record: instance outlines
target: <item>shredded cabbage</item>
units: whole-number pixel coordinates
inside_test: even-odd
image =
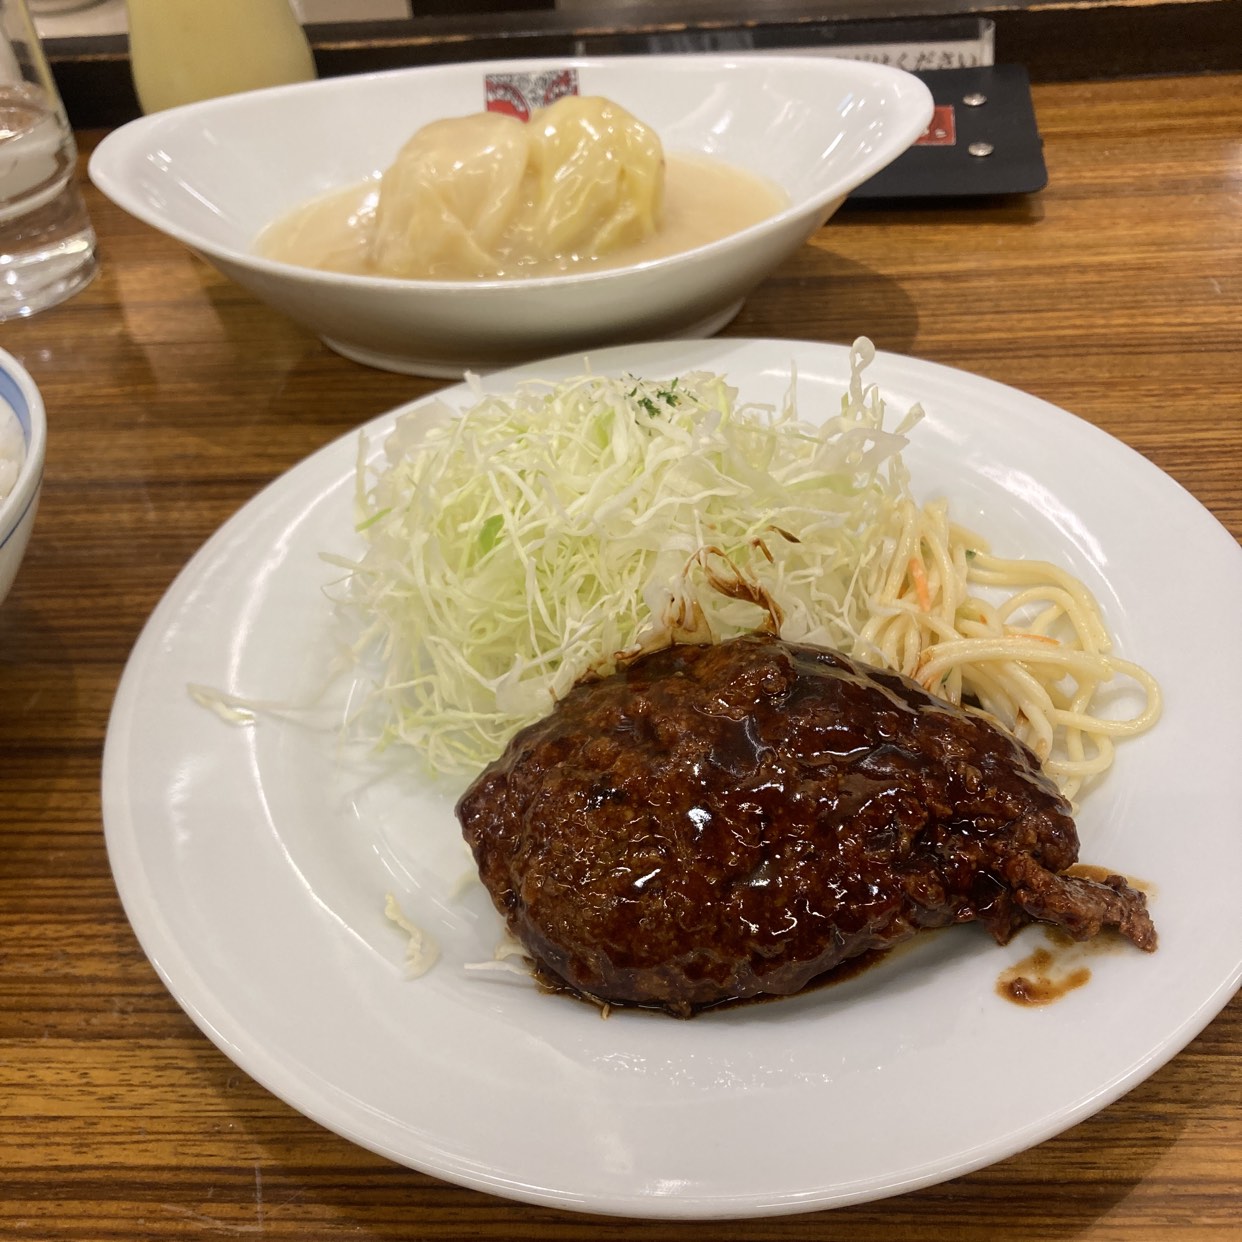
[[[433,967],[439,958],[439,945],[423,929],[407,918],[395,896],[390,893],[386,897],[384,913],[386,918],[402,930],[407,936],[405,959],[406,976],[411,979],[421,977]]]
[[[892,544],[896,507],[909,488],[899,451],[921,411],[915,406],[896,429],[886,430],[884,402],[862,375],[875,350],[861,338],[851,352],[851,379],[836,414],[821,423],[801,419],[795,407],[796,375],[781,409],[742,403],[724,376],[699,372],[663,379],[585,375],[563,383],[531,383],[505,396],[483,395],[463,413],[436,402],[402,416],[384,444],[383,461],[373,470],[360,450],[357,504],[366,550],[356,562],[330,558],[350,570],[341,601],[360,630],[353,654],[375,677],[364,716],[376,720],[380,744],[408,743],[438,772],[473,772],[496,756],[519,727],[541,716],[587,671],[608,672],[621,654],[650,646],[695,612],[719,639],[754,628],[760,616],[754,604],[720,594],[708,580],[725,571],[759,584],[779,609],[783,638],[852,649],[867,618],[863,571]]]

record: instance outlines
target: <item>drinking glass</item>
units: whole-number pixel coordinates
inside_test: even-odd
[[[82,288],[96,271],[96,238],[75,178],[77,151],[75,141],[25,0],[0,0],[0,321],[31,315],[61,302]]]
[[[131,63],[135,89],[143,111],[147,113],[236,92],[311,80],[316,73],[312,50],[290,0],[127,0]]]

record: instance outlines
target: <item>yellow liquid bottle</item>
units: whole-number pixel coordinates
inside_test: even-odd
[[[287,0],[128,0],[130,55],[135,88],[143,111],[149,113],[196,101],[252,89],[314,79],[315,66],[307,38]]]

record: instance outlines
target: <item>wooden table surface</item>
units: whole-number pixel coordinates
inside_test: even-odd
[[[24,362],[44,391],[50,422],[45,489],[32,544],[0,623],[0,1237],[35,1240],[212,1238],[529,1239],[625,1238],[648,1242],[923,1239],[959,1242],[1242,1239],[1242,1002],[1237,997],[1178,1057],[1112,1106],[1053,1140],[982,1171],[895,1199],[809,1215],[717,1224],[661,1224],[594,1218],[506,1202],[393,1165],[320,1128],[258,1087],[203,1037],[163,988],[130,930],[113,887],[101,829],[99,766],[110,705],[124,661],[148,613],[200,543],[269,480],[348,428],[436,385],[351,364],[92,192],[88,201],[101,238],[102,274],[69,304],[0,329],[0,344]],[[1043,86],[1035,97],[1051,177],[1047,191],[1026,201],[845,211],[754,294],[728,334],[847,341],[865,332],[881,347],[964,368],[1031,391],[1108,429],[1177,479],[1239,537],[1242,524],[1242,76]]]

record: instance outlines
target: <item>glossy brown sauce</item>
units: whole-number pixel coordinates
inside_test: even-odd
[[[1087,942],[1076,941],[1063,929],[1046,926],[1042,929],[1046,943],[1000,973],[996,986],[997,993],[1005,999],[1022,1006],[1044,1006],[1055,1002],[1089,982],[1092,972],[1082,959],[1125,950],[1127,943],[1115,934],[1107,933]],[[1078,863],[1066,869],[1064,874],[1102,884],[1118,872],[1098,865]],[[1124,876],[1130,887],[1150,895],[1154,886],[1133,877]]]
[[[1040,1006],[1052,1003],[1087,983],[1092,974],[1084,964],[1066,970],[1061,959],[1060,945],[1036,949],[1025,958],[1004,970],[997,981],[997,992],[1005,999],[1021,1005]]]
[[[886,949],[869,950],[843,962],[814,978],[795,994],[800,995],[855,979],[891,956],[909,947],[909,941]],[[745,998],[732,999],[705,1008],[714,1009],[733,1008],[787,999],[784,995],[767,993]]]
[[[1089,954],[1095,957],[1128,948],[1126,940],[1109,933],[1088,942],[1077,941],[1063,929],[1045,925],[1041,928],[1046,943],[1000,973],[995,989],[1002,998],[1020,1006],[1039,1007],[1052,1004],[1091,981],[1091,969],[1081,960]],[[883,961],[909,950],[913,946],[908,940],[886,949],[871,950],[846,960],[807,983],[798,995],[855,979]],[[589,1001],[599,1006],[602,1016],[607,1018],[615,1007],[660,1010],[659,1006],[614,1005],[581,993],[535,963],[531,971],[541,991]],[[736,1008],[785,999],[784,995],[771,993],[732,999],[697,1007],[696,1012]],[[1090,864],[1074,864],[1063,873],[1103,884],[1116,871]],[[1150,893],[1155,886],[1127,875],[1126,882],[1134,889]]]
[[[1075,877],[1094,881],[1101,884],[1106,883],[1108,877],[1119,873],[1115,870],[1092,864],[1078,863],[1066,869],[1064,874]],[[1130,887],[1149,896],[1155,896],[1155,886],[1147,881],[1127,875],[1123,877]]]
[[[795,994],[801,995],[857,978],[881,962],[912,947],[910,942],[903,942],[886,949],[869,950],[844,961],[813,979]],[[602,1017],[608,1017],[614,1009],[637,1009],[663,1013],[662,1006],[609,1003],[578,991],[536,962],[531,967],[532,975],[541,992],[550,995],[567,996],[579,1002],[585,1000],[598,1006]],[[765,993],[747,997],[730,999],[695,1007],[695,1013],[736,1008],[789,999],[785,994]]]

